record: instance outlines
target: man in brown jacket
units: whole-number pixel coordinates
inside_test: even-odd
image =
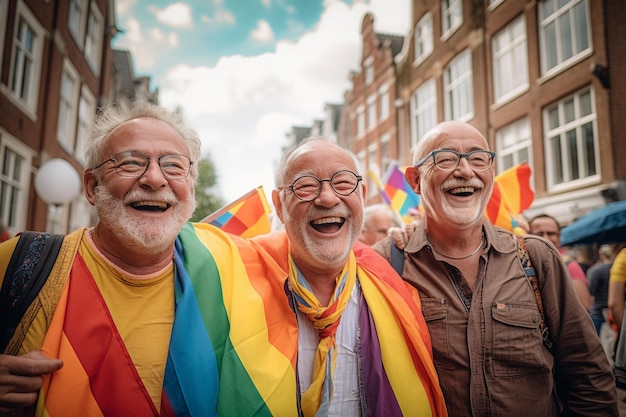
[[[495,227],[486,220],[483,213],[492,191],[494,177],[493,154],[481,133],[468,124],[460,122],[443,122],[427,133],[418,145],[414,155],[414,166],[406,169],[406,180],[421,197],[425,216],[406,245],[403,277],[419,290],[423,312],[432,338],[434,360],[450,416],[558,416],[560,408],[567,415],[618,416],[614,378],[589,316],[579,303],[560,255],[551,243],[537,236],[526,236],[519,256],[517,238],[510,233]],[[538,279],[538,290],[534,291],[520,261],[525,253],[529,255]],[[391,259],[390,239],[385,239],[373,247],[387,258]],[[541,334],[544,328],[548,330],[545,342]]]

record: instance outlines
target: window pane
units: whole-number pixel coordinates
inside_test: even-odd
[[[554,173],[555,177],[554,180],[555,184],[559,184],[563,182],[563,173],[562,156],[561,151],[560,138],[557,136],[549,139],[551,149],[552,157],[552,164],[551,164],[554,169]]]
[[[569,14],[565,14],[558,19],[559,27],[559,39],[561,43],[561,61],[567,60],[573,56],[571,27],[570,18]]]
[[[575,114],[574,103],[573,99],[566,101],[563,106],[564,123],[568,123],[573,121],[575,118]]]
[[[576,52],[580,52],[585,50],[589,48],[587,12],[586,14],[586,2],[581,2],[575,6],[573,11],[574,13],[574,24],[576,29],[574,32],[576,44]]]
[[[591,96],[590,92],[588,92],[581,95],[579,100],[580,112],[580,116],[584,116],[588,115],[592,113],[592,109]]]
[[[583,141],[586,151],[587,163],[587,167],[588,175],[596,175],[597,171],[595,159],[595,144],[593,132],[593,123],[588,123],[582,126]]]
[[[569,155],[569,163],[571,170],[571,179],[576,179],[580,178],[580,175],[578,163],[578,153],[576,135],[576,131],[573,129],[567,132],[566,131],[567,144]]]
[[[557,65],[558,61],[556,39],[556,27],[554,22],[548,25],[545,29],[544,34],[545,57],[546,63],[546,69],[550,69]]]

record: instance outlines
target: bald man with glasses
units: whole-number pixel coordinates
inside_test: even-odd
[[[487,141],[477,129],[464,122],[451,121],[438,124],[420,140],[414,153],[414,165],[406,170],[406,180],[421,198],[424,216],[404,247],[403,278],[418,289],[422,308],[432,339],[434,360],[450,416],[558,416],[561,410],[566,415],[617,416],[615,386],[611,369],[597,337],[592,323],[573,291],[566,268],[556,248],[544,240],[528,234],[521,242],[513,234],[489,224],[483,213],[493,190],[495,153],[489,150]],[[373,247],[387,259],[391,259],[391,239],[385,239]]]

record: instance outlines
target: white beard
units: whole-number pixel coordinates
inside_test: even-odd
[[[283,216],[285,228],[289,236],[292,248],[298,247],[305,251],[315,262],[326,267],[342,267],[348,259],[354,243],[357,241],[361,231],[363,222],[363,217],[356,218],[348,215],[344,212],[339,213],[335,210],[334,215],[347,218],[346,223],[343,228],[350,227],[348,234],[344,233],[342,237],[323,240],[308,233],[311,212],[316,209],[310,209],[307,213],[306,218],[298,218],[292,217],[288,210],[284,210]],[[287,202],[283,199],[283,209]],[[322,209],[317,209],[319,213]],[[330,213],[325,213],[325,215],[330,215]],[[347,208],[343,209],[347,212]]]
[[[149,255],[156,254],[172,247],[179,232],[185,223],[192,215],[196,207],[196,201],[192,198],[186,201],[179,201],[177,196],[171,191],[155,193],[143,191],[135,191],[126,195],[126,199],[139,200],[164,200],[170,202],[172,214],[169,219],[159,224],[155,224],[152,220],[133,213],[122,200],[114,198],[105,185],[100,185],[95,188],[95,204],[101,222],[109,228],[119,241],[124,242],[125,247],[131,250]]]

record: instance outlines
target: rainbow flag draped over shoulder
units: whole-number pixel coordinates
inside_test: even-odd
[[[517,218],[523,211],[529,208],[534,199],[534,193],[530,185],[531,168],[527,163],[522,163],[506,170],[494,178],[493,192],[485,210],[485,216],[489,219],[491,223],[504,229],[511,231],[515,231],[519,230]]]
[[[233,202],[211,214],[202,220],[202,222],[211,224],[229,233],[248,238],[267,233],[271,230],[271,223],[268,214],[271,214],[271,210],[266,198],[262,185],[252,190]]]
[[[447,411],[432,359],[430,337],[420,309],[419,298],[415,289],[400,279],[388,263],[368,246],[357,242],[354,249],[357,262],[357,274],[362,292],[361,310],[359,316],[361,362],[365,364],[361,378],[363,393],[369,415],[402,416],[447,416]],[[288,256],[289,244],[285,233],[281,231],[254,238],[251,242],[264,257],[269,256],[280,268],[276,272],[283,274],[273,277],[272,281],[286,279],[288,268]]]
[[[180,232],[175,251],[175,288],[176,308],[164,379],[161,408],[156,407],[147,393],[116,329],[100,293],[84,264],[78,256],[50,326],[42,349],[47,355],[64,359],[64,368],[45,378],[38,404],[38,417],[116,417],[157,416],[161,417],[260,416],[297,415],[295,366],[297,354],[297,326],[294,314],[289,308],[281,281],[270,279],[282,275],[282,271],[272,273],[272,265],[264,263],[258,253],[242,243],[241,249],[236,247],[231,237],[211,225],[188,223]]]
[[[375,173],[370,171],[370,175],[378,186],[381,196],[385,202],[390,206],[392,210],[400,216],[404,222],[408,223],[412,221],[408,211],[411,209],[417,209],[420,203],[420,198],[411,188],[404,176],[404,171],[395,164],[391,164],[385,173],[382,181],[378,179]]]

